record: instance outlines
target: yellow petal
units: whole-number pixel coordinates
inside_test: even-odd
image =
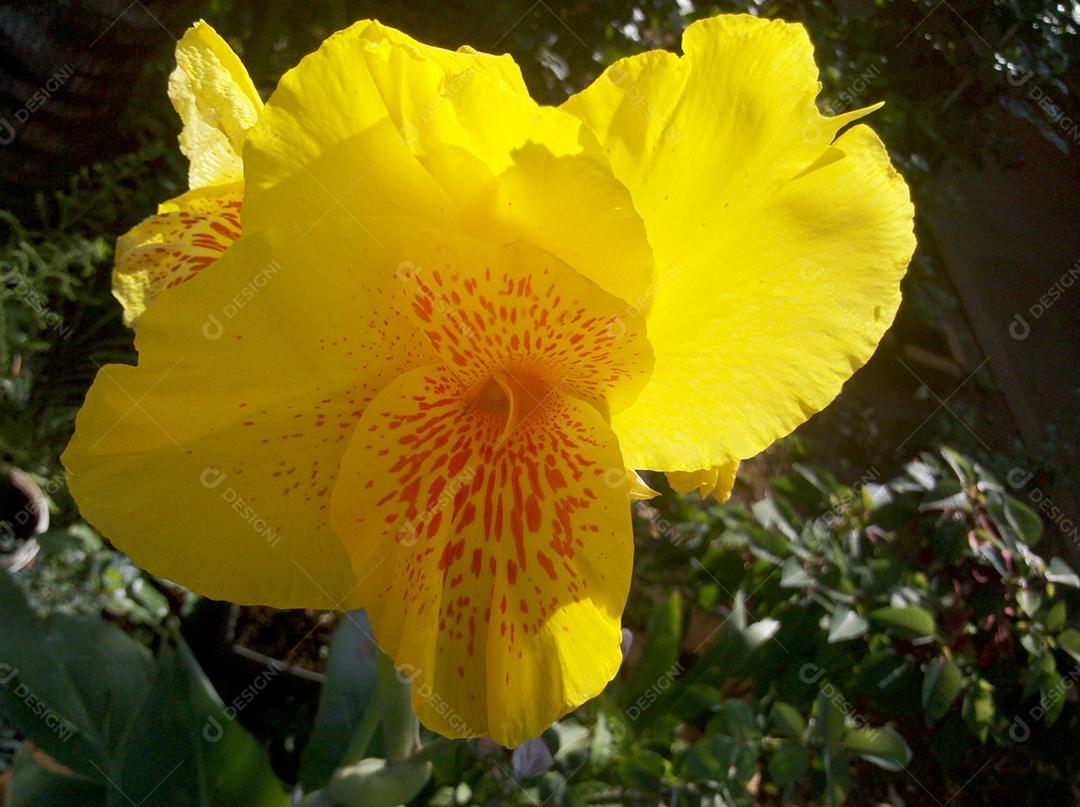
[[[467,389],[446,366],[430,366],[407,373],[388,386],[368,407],[343,460],[340,480],[333,497],[333,523],[347,547],[376,639],[413,683],[413,706],[420,720],[431,729],[451,737],[486,735],[509,747],[539,734],[552,722],[601,691],[620,665],[620,617],[629,585],[632,545],[626,476],[609,472],[624,468],[615,436],[594,408],[559,392],[544,397],[527,418],[505,436],[506,410],[467,399]]]
[[[117,242],[113,275],[113,294],[123,305],[125,325],[131,326],[153,299],[167,289],[188,281],[220,257],[240,235],[240,211],[243,189],[243,182],[198,188],[160,205],[157,214],[149,217],[119,238]]]
[[[666,476],[673,490],[679,493],[687,493],[695,489],[703,499],[712,496],[720,503],[724,503],[730,498],[737,472],[738,462],[731,462],[724,465],[692,472],[672,471],[667,472]]]
[[[340,458],[367,402],[396,374],[432,358],[428,344],[409,321],[384,304],[391,294],[375,278],[393,276],[391,258],[367,232],[393,229],[369,219],[364,229],[352,220],[327,219],[313,227],[248,235],[238,240],[210,271],[161,295],[140,319],[136,332],[139,366],[108,365],[101,370],[77,419],[75,434],[63,457],[73,494],[87,520],[144,568],[210,597],[282,607],[342,607],[354,584],[345,551],[329,526],[329,504]]]
[[[895,314],[900,299],[899,284],[914,248],[910,194],[879,141],[867,127],[854,127],[831,145],[836,130],[869,110],[826,118],[813,105],[819,87],[810,44],[803,27],[745,16],[723,16],[694,23],[684,35],[684,57],[652,52],[621,61],[564,106],[591,126],[608,154],[615,173],[629,188],[655,249],[656,275],[646,322],[657,361],[650,383],[630,408],[612,421],[630,466],[668,471],[711,468],[754,455],[830,402],[848,377],[869,358]]]
[[[637,472],[631,469],[627,469],[627,476],[630,484],[629,493],[631,500],[648,500],[661,494],[651,488]]]
[[[574,116],[536,104],[528,95],[512,60],[469,52],[452,52],[425,46],[399,32],[373,22],[360,22],[333,36],[283,78],[249,137],[244,154],[248,183],[243,224],[258,228],[286,220],[316,219],[331,212],[361,216],[375,213],[420,216],[440,228],[506,244],[522,238],[557,256],[608,291],[628,301],[636,300],[648,286],[653,260],[642,223],[625,188],[612,175],[595,139]]]
[[[262,107],[262,102],[242,63],[224,40],[205,22],[197,21],[178,42],[176,49],[177,68],[169,75],[168,94],[184,124],[179,138],[181,149],[190,161],[189,182],[191,188],[240,181],[243,177],[241,155],[245,135],[255,122]]]

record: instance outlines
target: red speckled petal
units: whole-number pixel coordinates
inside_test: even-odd
[[[521,241],[503,247],[431,231],[412,237],[397,270],[405,298],[400,307],[410,312],[441,358],[465,385],[489,377],[497,370],[513,376],[531,375],[593,404],[605,412],[617,412],[629,405],[648,380],[653,358],[640,310],[608,293],[551,254]]]
[[[124,323],[130,326],[145,310],[152,300],[167,290],[190,280],[220,257],[241,235],[240,212],[243,194],[243,182],[213,186],[191,191],[159,206],[159,212],[141,222],[117,240],[112,292],[124,307]]]
[[[543,731],[550,723],[603,689],[620,664],[620,617],[630,581],[632,542],[627,478],[615,436],[594,407],[532,378],[504,378],[479,390],[465,386],[448,366],[415,369],[395,380],[370,403],[346,452],[332,502],[332,523],[346,545],[376,637],[402,670],[413,678],[414,709],[426,726],[449,736],[489,735],[501,744],[514,745]]]

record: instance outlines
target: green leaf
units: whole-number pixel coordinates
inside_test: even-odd
[[[868,620],[849,608],[841,605],[836,608],[832,614],[828,639],[830,644],[854,639],[864,635],[868,628]]]
[[[325,681],[321,692],[312,730],[301,757],[300,783],[307,792],[324,786],[335,769],[340,764],[349,745],[353,732],[371,698],[376,679],[375,660],[378,651],[372,640],[370,627],[362,609],[344,613],[336,628],[331,643]]]
[[[770,715],[770,722],[777,734],[784,737],[798,738],[803,736],[806,726],[805,721],[797,708],[790,704],[777,701],[773,705]]]
[[[756,743],[746,743],[725,735],[714,735],[701,739],[686,754],[680,767],[680,774],[682,778],[693,781],[711,780],[716,781],[728,781],[744,784],[750,780],[757,771],[759,747]]]
[[[335,771],[326,790],[331,804],[335,807],[392,807],[412,801],[426,785],[430,778],[432,764],[407,762],[388,764],[385,759],[367,758]]]
[[[745,701],[732,698],[724,701],[720,709],[718,724],[720,729],[723,733],[740,740],[756,739],[761,737],[761,731],[757,722],[757,710]]]
[[[625,729],[618,719],[609,717],[607,713],[601,710],[597,717],[590,742],[589,759],[591,767],[595,770],[602,770],[616,758],[620,739],[624,736]]]
[[[843,697],[832,685],[827,685],[820,690],[816,700],[816,734],[826,746],[838,743],[845,733],[845,715],[839,704]]]
[[[936,630],[936,625],[933,615],[921,607],[916,606],[894,607],[890,606],[877,609],[869,614],[870,619],[884,626],[900,637],[910,639],[932,636]]]
[[[983,679],[975,679],[965,694],[962,709],[962,717],[974,735],[978,738],[980,742],[985,743],[995,712],[995,706],[993,696],[993,686]]]
[[[1080,588],[1080,578],[1065,561],[1060,558],[1055,557],[1050,560],[1046,574],[1046,580],[1053,583],[1064,585],[1075,588]]]
[[[805,588],[814,584],[815,582],[814,578],[806,572],[800,559],[794,556],[785,560],[781,568],[781,573],[780,586],[783,588]]]
[[[1042,522],[1036,512],[1019,500],[1007,494],[1004,498],[1004,514],[1009,525],[1023,542],[1029,546],[1034,546],[1042,539],[1044,528]]]
[[[904,769],[911,760],[912,751],[903,738],[893,728],[853,728],[846,732],[843,739],[844,746],[855,755],[889,771],[898,771]]]
[[[1049,727],[1056,722],[1062,711],[1065,703],[1068,686],[1054,665],[1039,673],[1040,703],[1045,709],[1044,724]],[[1047,655],[1052,665],[1052,656]]]
[[[683,671],[678,662],[682,638],[683,609],[681,596],[677,591],[672,593],[668,599],[652,611],[646,626],[644,647],[640,660],[634,669],[627,686],[625,701],[629,703],[640,697],[647,691],[670,687],[671,682]]]
[[[57,613],[41,620],[31,609],[20,587],[8,573],[0,571],[0,646],[4,650],[0,672],[0,704],[12,725],[50,756],[76,772],[104,785],[113,768],[112,760],[124,735],[149,691],[152,674],[152,657],[147,649],[101,619]]]
[[[951,705],[959,695],[963,686],[963,677],[959,669],[951,659],[942,656],[933,660],[928,664],[924,675],[921,699],[924,711],[931,722],[938,720],[947,713]]]
[[[976,475],[973,467],[971,461],[951,448],[946,447],[942,447],[940,451],[942,456],[953,471],[961,485],[968,487],[972,486],[976,480]]]
[[[1043,600],[1043,595],[1039,592],[1029,588],[1025,588],[1017,593],[1017,601],[1022,611],[1028,616],[1032,616],[1038,611],[1042,604]]]
[[[697,661],[679,682],[678,686],[672,687],[646,708],[642,707],[634,716],[640,721],[650,722],[675,711],[684,699],[694,699],[696,690],[695,685],[700,683],[721,681],[742,672],[747,666],[757,650],[776,633],[780,626],[776,620],[765,619],[743,627],[738,626],[742,616],[737,613],[740,609],[736,607],[715,641],[708,645]],[[629,707],[627,711],[631,713],[637,708],[636,704]],[[736,606],[740,603],[737,595]]]
[[[1061,630],[1064,626],[1066,619],[1066,603],[1063,601],[1058,601],[1046,610],[1043,614],[1041,620],[1045,629],[1049,632],[1053,633]]]
[[[1056,638],[1058,645],[1076,661],[1080,663],[1080,632],[1075,629],[1069,628],[1058,634]]]
[[[17,752],[13,763],[9,785],[9,796],[5,807],[41,807],[45,805],[62,805],[66,807],[99,807],[104,803],[106,795],[105,789],[97,783],[55,773],[39,765],[30,752],[27,745],[22,745]]]
[[[121,753],[117,785],[110,788],[110,807],[141,803],[153,794],[155,803],[193,805],[243,804],[249,807],[286,807],[289,797],[272,771],[265,749],[229,713],[181,637],[166,637],[159,652],[157,672],[152,689],[127,736]],[[277,673],[267,669],[258,676],[271,677]]]
[[[798,533],[781,511],[775,499],[770,494],[753,503],[751,509],[755,517],[761,525],[767,529],[779,532],[792,541],[798,541]]]
[[[828,805],[841,805],[846,798],[850,785],[850,771],[847,757],[842,748],[831,745],[823,749],[823,759],[826,777],[825,801]]]
[[[768,774],[772,782],[781,787],[785,787],[797,782],[803,777],[809,766],[809,753],[806,747],[797,742],[786,743],[773,753],[768,762]]]
[[[621,761],[619,768],[619,778],[629,786],[643,790],[654,790],[663,785],[671,777],[671,767],[669,761],[655,752],[643,749],[635,749]]]

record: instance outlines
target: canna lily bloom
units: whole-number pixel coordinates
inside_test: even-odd
[[[243,138],[242,235],[196,279],[163,290],[137,322],[138,367],[107,365],[92,386],[63,460],[84,516],[146,569],[211,597],[283,607],[365,607],[380,646],[412,680],[414,709],[428,728],[453,737],[484,735],[514,746],[601,691],[620,664],[620,621],[630,582],[633,549],[629,500],[651,494],[632,468],[667,472],[675,487],[726,497],[738,466],[827,404],[874,350],[900,304],[899,284],[914,248],[909,192],[871,129],[853,123],[871,108],[826,118],[814,106],[819,87],[810,44],[803,27],[745,16],[721,16],[690,25],[681,56],[655,51],[621,60],[559,109],[533,103],[510,57],[433,49],[372,21],[336,33],[284,77]],[[206,120],[222,120],[219,97],[208,97]]]

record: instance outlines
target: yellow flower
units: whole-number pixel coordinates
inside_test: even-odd
[[[413,681],[414,708],[425,725],[448,736],[485,735],[514,746],[602,690],[620,666],[620,620],[629,585],[633,545],[628,500],[652,494],[631,468],[668,471],[673,485],[726,497],[737,465],[828,403],[873,350],[899,305],[899,283],[914,246],[908,190],[868,127],[840,128],[868,110],[828,119],[816,111],[817,73],[803,28],[749,17],[717,17],[688,28],[682,58],[658,51],[622,60],[559,110],[535,104],[510,58],[427,47],[373,21],[336,33],[284,77],[245,138],[242,235],[205,273],[160,295],[137,322],[138,367],[108,365],[92,386],[64,460],[84,516],[142,566],[211,597],[286,607],[365,607],[380,645]]]
[[[176,48],[177,66],[169,78],[168,93],[184,124],[180,136],[181,151],[190,159],[189,192],[160,205],[158,211],[118,239],[112,290],[124,309],[124,323],[131,326],[160,291],[184,283],[213,262],[240,236],[240,211],[243,193],[242,147],[247,131],[254,125],[263,104],[242,63],[228,45],[210,26],[200,20],[179,40]]]

